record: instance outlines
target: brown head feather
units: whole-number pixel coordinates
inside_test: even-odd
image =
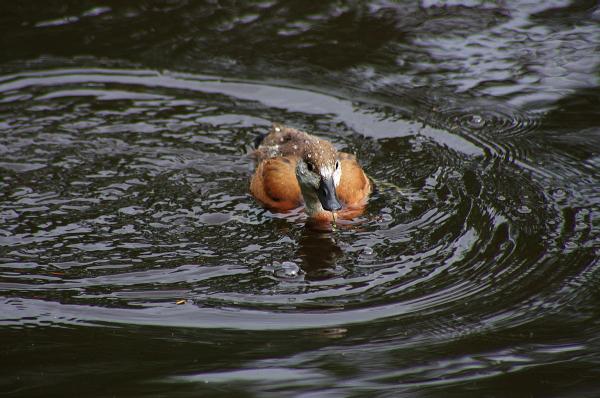
[[[331,143],[296,129],[274,123],[269,133],[264,139],[260,147],[253,153],[259,161],[274,157],[279,157],[292,156],[300,158],[313,165],[318,172],[323,167],[333,167],[337,158],[337,151]]]

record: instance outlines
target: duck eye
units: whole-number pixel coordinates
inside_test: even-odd
[[[306,163],[307,165],[307,169],[312,172],[314,171],[314,165],[312,163],[308,162]]]
[[[339,170],[340,165],[339,161],[336,161],[335,166],[336,171],[338,168]]]

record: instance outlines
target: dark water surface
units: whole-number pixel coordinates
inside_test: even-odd
[[[314,2],[70,1],[3,2],[0,11],[0,396],[430,397],[600,397],[600,7],[596,1],[426,2]],[[253,165],[247,153],[273,120],[314,132],[357,155],[378,188],[359,222],[327,234],[305,228],[302,213],[281,216],[260,208],[247,193]]]

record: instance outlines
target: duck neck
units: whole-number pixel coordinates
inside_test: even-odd
[[[323,208],[321,203],[316,193],[310,188],[306,189],[301,186],[302,195],[305,203],[305,211],[310,218],[316,215],[325,211]]]

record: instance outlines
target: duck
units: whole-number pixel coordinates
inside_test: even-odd
[[[354,155],[339,151],[329,141],[296,129],[275,122],[268,133],[253,153],[257,165],[250,182],[250,191],[253,196],[263,207],[276,212],[286,212],[303,206],[309,221],[330,223],[339,220],[350,220],[362,214],[372,190],[372,184]]]

